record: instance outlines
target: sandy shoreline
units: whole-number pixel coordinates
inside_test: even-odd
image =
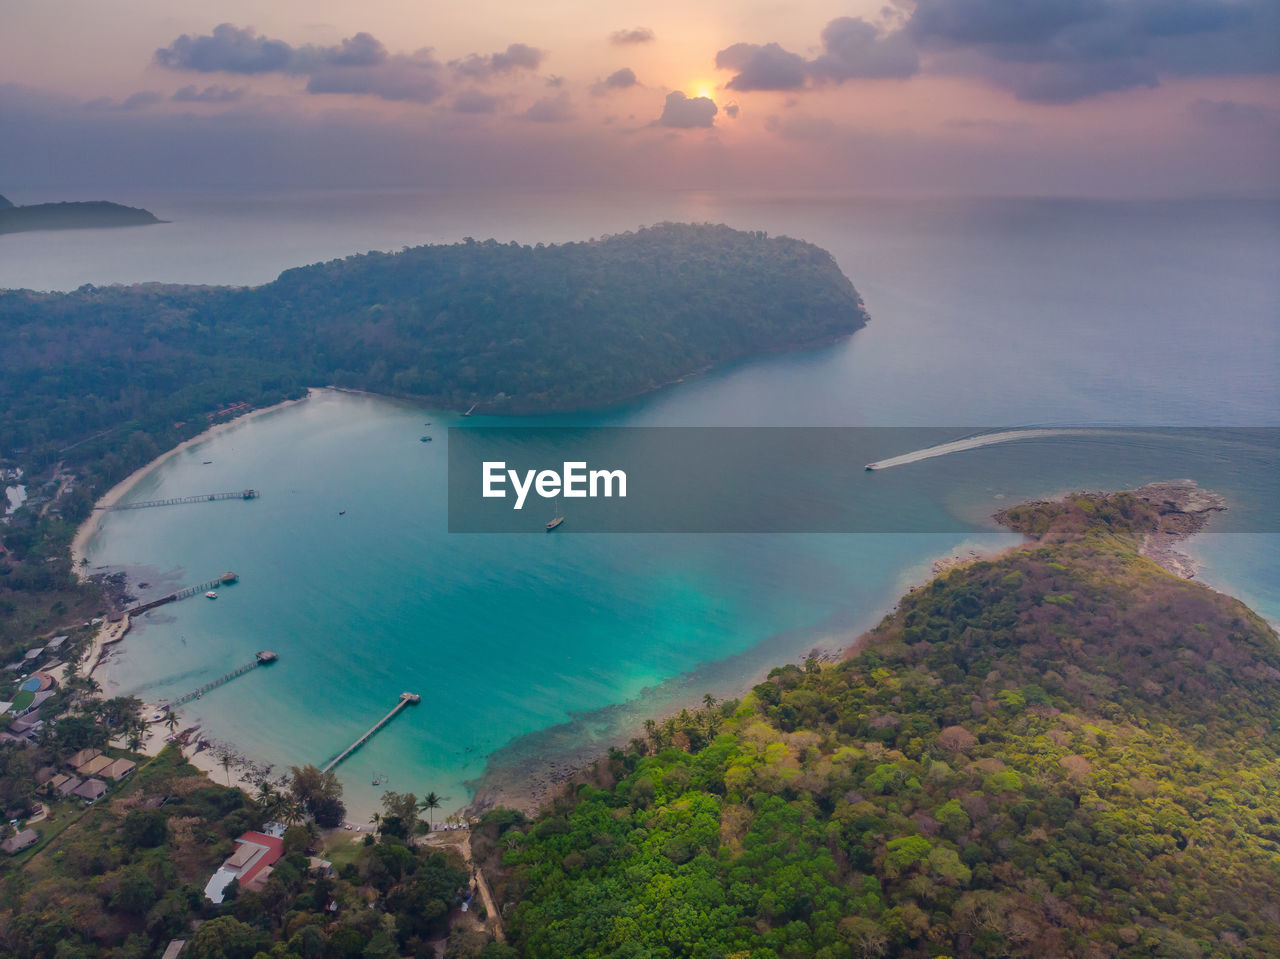
[[[528,735],[547,740],[539,750],[535,745],[517,761],[492,763],[478,776],[470,803],[460,811],[472,818],[497,805],[534,815],[556,797],[567,784],[583,780],[583,774],[612,747],[626,747],[634,737],[642,737],[645,718],[661,722],[685,709],[702,709],[702,691],[689,689],[685,695],[673,698],[659,706],[643,705],[652,701],[654,689],[632,701],[600,708],[585,716]],[[903,571],[889,605],[872,610],[858,619],[863,625],[824,634],[804,656],[789,656],[781,650],[776,656],[755,656],[768,662],[721,689],[721,699],[741,698],[763,681],[770,670],[790,662],[800,665],[809,654],[824,662],[834,662],[852,655],[865,644],[873,627],[895,610],[902,596],[921,587],[946,571],[1001,555],[1013,546],[983,548],[967,537],[945,553]],[[560,733],[570,740],[578,737],[570,731],[584,721],[589,725],[598,718],[602,725],[614,725],[610,734],[565,746],[557,741]],[[610,724],[605,715],[612,712],[629,713],[623,721]],[[777,642],[778,636],[766,638],[765,643]],[[752,656],[750,649],[741,655]]]
[[[86,558],[88,543],[99,528],[107,508],[116,504],[150,471],[190,448],[254,418],[303,402],[310,397],[314,390],[309,390],[306,396],[250,411],[224,423],[214,425],[163,453],[138,469],[116,484],[95,502],[93,512],[77,529],[71,543],[70,550],[73,569],[82,582],[90,575],[86,566],[81,563]]]

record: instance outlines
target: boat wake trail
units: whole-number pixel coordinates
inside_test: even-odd
[[[882,470],[952,453],[1003,443],[1023,440],[1078,435],[1089,435],[1101,432],[1095,429],[1067,428],[1036,428],[998,431],[965,438],[921,449],[867,464],[866,470]]]

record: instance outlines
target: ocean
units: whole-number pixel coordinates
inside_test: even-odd
[[[378,398],[322,391],[307,402],[243,423],[155,468],[129,495],[141,500],[252,486],[262,498],[110,514],[90,544],[91,565],[127,570],[144,597],[234,569],[242,579],[210,602],[198,597],[148,614],[107,662],[106,692],[175,698],[270,648],[281,657],[184,707],[184,719],[276,768],[329,759],[410,691],[423,697],[339,769],[354,821],[366,820],[383,788],[445,794],[450,809],[467,805],[479,785],[549,779],[568,762],[632,732],[640,719],[710,694],[735,695],[773,666],[841,646],[875,623],[939,556],[1016,542],[1009,533],[618,535],[507,536],[446,532],[447,414]],[[111,196],[146,207],[174,224],[105,232],[0,237],[0,285],[67,290],[86,282],[262,283],[286,267],[366,250],[473,237],[528,242],[579,239],[666,220],[712,221],[800,237],[828,248],[865,298],[872,322],[830,349],[759,359],[696,378],[628,406],[538,422],[646,426],[1278,426],[1280,203],[1236,200],[1133,202],[1044,199],[881,199],[693,193],[652,195],[338,194],[251,198]],[[1277,534],[1250,531],[1247,520],[1280,499],[1276,476],[1233,445],[1175,441],[1163,437],[1126,446],[1080,438],[973,450],[889,470],[878,478],[933,492],[932,508],[977,517],[1024,498],[1189,476],[1228,495],[1246,521],[1192,543],[1205,581],[1238,594],[1275,622],[1280,619]],[[761,508],[787,509],[760,488]]]

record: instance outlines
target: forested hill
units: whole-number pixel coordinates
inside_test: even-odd
[[[287,271],[272,283],[254,288],[168,286],[86,287],[69,294],[0,291],[0,437],[49,458],[73,442],[127,424],[159,435],[175,421],[192,420],[233,402],[260,404],[325,384],[416,396],[445,407],[464,408],[478,402],[482,411],[540,412],[597,406],[629,398],[715,365],[767,353],[828,343],[861,327],[867,318],[855,290],[825,250],[801,241],[709,225],[666,225],[598,240],[534,247],[488,241],[413,248],[397,254],[373,253]]]
[[[163,222],[147,210],[103,201],[65,202],[15,206],[5,200],[0,206],[0,234],[45,230],[90,229],[158,224]]]
[[[857,653],[837,665],[778,668],[744,700],[674,717],[599,765],[593,779],[532,824],[505,810],[489,812],[471,847],[506,873],[498,886],[517,945],[527,957],[739,957],[743,959],[847,959],[878,956],[1171,957],[1280,955],[1280,645],[1274,632],[1238,601],[1168,574],[1138,554],[1139,542],[1165,522],[1146,501],[1125,495],[1087,495],[1011,510],[1004,521],[1038,538],[1030,547],[952,571],[906,596]]]

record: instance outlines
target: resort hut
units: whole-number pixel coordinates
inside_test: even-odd
[[[86,777],[96,776],[102,773],[105,769],[113,764],[113,760],[109,757],[104,755],[98,755],[88,760],[84,763],[76,767],[76,772],[80,775]]]
[[[101,770],[101,775],[116,781],[121,780],[136,768],[136,763],[130,759],[120,758],[115,760]]]
[[[101,780],[97,779],[91,779],[84,782],[74,790],[72,794],[86,800],[91,802],[97,800],[107,793],[108,789],[107,785]]]
[[[93,748],[85,748],[72,755],[67,761],[69,766],[75,768],[87,762],[94,757],[101,755],[101,750]]]
[[[63,775],[51,780],[51,785],[64,799],[71,795],[83,784],[82,780],[75,776]]]

